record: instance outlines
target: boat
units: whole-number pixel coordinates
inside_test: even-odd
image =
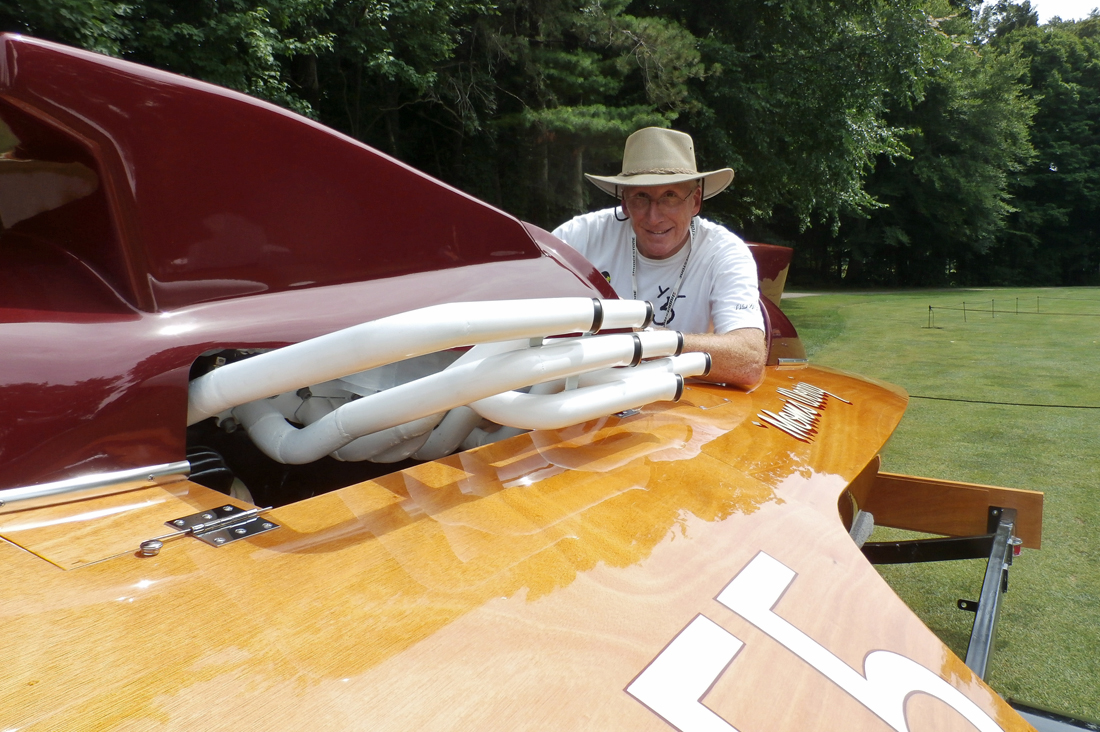
[[[0,728],[7,730],[301,730],[515,729],[702,731],[867,730],[1029,730],[1030,724],[983,681],[1008,565],[1020,548],[1042,545],[1042,493],[881,473],[878,453],[902,418],[908,398],[901,388],[812,364],[779,304],[791,252],[755,244],[769,343],[767,374],[751,391],[705,382],[708,356],[683,353],[680,334],[651,328],[652,304],[620,300],[590,264],[554,237],[314,121],[224,88],[17,34],[0,39],[0,425],[0,606],[3,618]],[[882,580],[871,562],[964,555],[991,557],[966,660],[948,649]],[[947,537],[888,545],[865,544],[871,521]]]

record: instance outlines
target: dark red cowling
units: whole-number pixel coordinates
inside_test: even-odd
[[[446,302],[556,296],[608,296],[597,272],[538,244],[520,221],[313,121],[226,89],[95,54],[15,35],[0,35],[0,118],[19,142],[0,163],[0,206],[5,220],[0,245],[0,488],[37,484],[95,472],[141,467],[183,460],[188,371],[197,356],[214,349],[275,347],[395,313]]]

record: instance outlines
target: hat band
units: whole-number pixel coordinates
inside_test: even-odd
[[[620,177],[630,177],[640,175],[701,175],[695,170],[691,170],[684,168],[658,168],[632,171],[623,171]]]

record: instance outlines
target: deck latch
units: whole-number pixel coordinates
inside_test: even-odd
[[[188,534],[212,546],[221,546],[235,541],[279,528],[277,524],[259,515],[272,508],[243,509],[227,504],[222,506],[167,521],[165,524],[177,531],[142,542],[138,552],[140,556],[156,556],[165,542]]]

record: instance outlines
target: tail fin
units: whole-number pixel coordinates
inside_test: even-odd
[[[806,363],[806,353],[795,328],[779,307],[793,252],[791,248],[767,244],[747,243],[757,265],[761,302],[765,311],[766,335],[769,345],[768,365],[800,365]]]

